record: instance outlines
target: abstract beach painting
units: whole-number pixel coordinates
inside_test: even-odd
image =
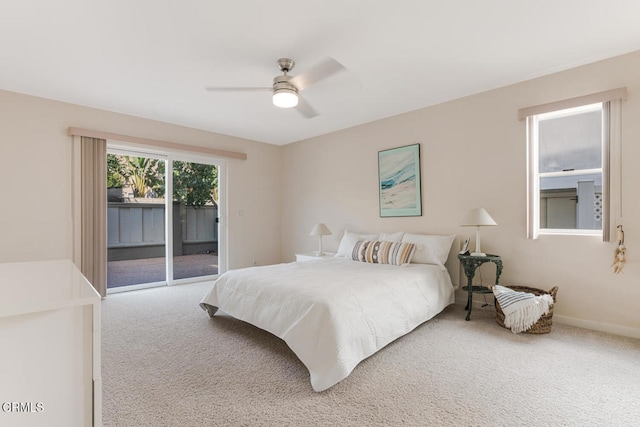
[[[412,216],[418,216],[422,215],[420,165],[420,144],[406,146],[378,152],[379,180],[380,216],[385,217]]]

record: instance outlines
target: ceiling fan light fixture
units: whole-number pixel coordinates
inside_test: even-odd
[[[274,90],[272,99],[275,106],[282,108],[292,108],[298,105],[298,96],[296,91],[292,89],[286,88],[282,88]]]
[[[334,59],[328,58],[319,64],[303,73],[292,77],[287,74],[295,67],[295,61],[289,58],[280,58],[277,62],[279,70],[283,73],[273,78],[273,83],[271,87],[226,87],[214,86],[204,87],[208,91],[215,91],[226,92],[230,91],[249,92],[271,92],[273,105],[280,108],[291,108],[296,107],[297,111],[306,118],[312,118],[319,115],[309,104],[304,98],[299,98],[298,93],[305,90],[308,87],[336,73],[345,69],[343,65],[338,62]]]

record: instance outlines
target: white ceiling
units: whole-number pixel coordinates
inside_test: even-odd
[[[285,144],[361,124],[640,49],[640,0],[353,0],[295,1],[237,0],[1,0],[0,5],[0,89],[49,98],[275,144]],[[297,64],[291,76],[304,71],[329,56],[341,62],[349,71],[332,76],[301,93],[321,115],[307,120],[294,110],[274,108],[269,93],[211,93],[204,90],[207,85],[268,86],[279,72],[275,61],[281,57],[292,57]]]

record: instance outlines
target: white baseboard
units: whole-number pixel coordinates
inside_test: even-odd
[[[562,324],[600,332],[603,332],[636,339],[640,339],[640,329],[624,326],[593,321],[555,314],[553,316],[553,321]],[[466,306],[466,292],[463,294],[456,292],[455,304]],[[485,303],[483,298],[476,294],[473,300],[473,308],[480,307]],[[490,294],[487,298],[491,298],[493,301],[493,297]]]
[[[640,339],[640,329],[629,327],[605,323],[570,317],[569,316],[559,315],[554,313],[553,320],[558,323],[581,328],[623,336],[638,339]]]

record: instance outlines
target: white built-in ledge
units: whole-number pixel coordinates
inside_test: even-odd
[[[100,296],[72,262],[68,260],[9,263],[0,264],[0,393],[3,406],[0,411],[0,425],[23,426],[43,425],[78,426],[101,425],[101,331]]]

